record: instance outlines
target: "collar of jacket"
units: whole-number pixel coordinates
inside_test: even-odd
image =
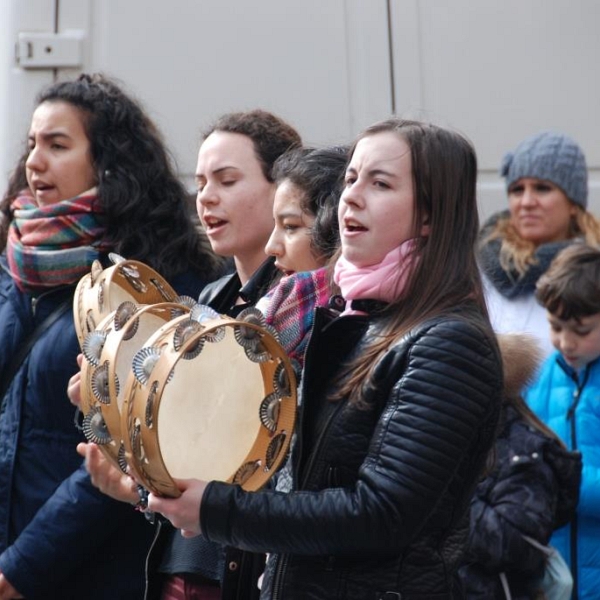
[[[374,314],[383,312],[389,305],[389,304],[383,301],[372,299],[359,299],[350,301],[350,305],[351,309],[363,312],[369,314]]]
[[[245,308],[253,305],[263,296],[267,293],[270,288],[276,281],[280,271],[274,266],[274,258],[270,257],[255,272],[247,283],[242,287],[237,272],[226,275],[214,282],[207,284],[200,294],[198,302],[208,305],[219,312],[234,317]],[[244,300],[244,304],[235,304],[240,296]]]
[[[600,361],[600,357],[589,363],[582,369],[578,371],[569,365],[565,360],[561,353],[556,356],[556,362],[569,378],[573,380],[575,384],[581,387],[587,382],[589,372],[593,365],[594,365]]]
[[[361,299],[359,300],[348,301],[349,306],[353,310],[370,315],[383,312],[390,305],[383,301],[368,299]],[[338,314],[343,312],[347,303],[341,295],[336,294],[330,297],[327,308]]]
[[[244,301],[250,304],[255,304],[260,298],[266,294],[278,278],[279,271],[275,266],[275,257],[270,257],[263,262],[244,286],[240,288],[239,295]]]

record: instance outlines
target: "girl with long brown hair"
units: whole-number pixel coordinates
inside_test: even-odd
[[[294,599],[366,598],[451,599],[457,588],[456,571],[468,525],[466,510],[493,440],[500,406],[502,375],[499,353],[487,316],[474,251],[478,222],[475,196],[476,158],[471,144],[457,133],[424,123],[391,119],[366,129],[352,148],[339,209],[341,252],[333,274],[346,303],[343,311],[318,308],[303,372],[301,412],[293,454],[294,486],[290,494],[272,491],[248,492],[224,482],[179,481],[183,496],[175,500],[150,496],[149,508],[166,516],[186,537],[202,533],[207,539],[248,550],[271,552],[260,597]]]

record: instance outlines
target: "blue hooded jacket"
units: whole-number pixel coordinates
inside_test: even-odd
[[[579,505],[572,523],[554,532],[551,542],[561,553],[571,568],[577,592],[573,597],[579,600],[591,600],[597,598],[600,587],[600,437],[598,433],[600,429],[600,358],[590,364],[578,374],[566,364],[559,353],[555,352],[543,364],[537,379],[526,392],[525,397],[528,404],[541,420],[559,435],[568,448],[582,452],[583,466]]]

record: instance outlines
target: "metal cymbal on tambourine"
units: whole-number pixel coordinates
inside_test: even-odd
[[[123,393],[131,367],[133,357],[146,340],[166,323],[189,313],[191,307],[171,302],[159,303],[151,305],[137,305],[129,301],[124,301],[111,313],[102,320],[96,329],[86,335],[82,347],[84,357],[81,368],[81,409],[84,415],[83,424],[84,433],[89,441],[96,443],[107,457],[124,471],[128,470],[122,439],[120,412],[123,404]]]
[[[104,269],[99,261],[94,261],[89,272],[80,279],[75,292],[73,303],[74,323],[81,348],[86,335],[94,331],[103,319],[126,300],[137,305],[177,301],[177,293],[161,275],[144,263],[133,260],[127,260],[112,252],[109,257],[113,265]]]
[[[278,468],[286,456],[294,426],[297,400],[296,379],[291,363],[276,338],[276,333],[267,327],[257,311],[250,310],[234,319],[217,315],[212,309],[198,305],[186,316],[167,323],[146,341],[133,358],[132,371],[127,382],[121,414],[125,451],[131,467],[147,489],[157,494],[175,497],[181,494],[172,478],[193,478],[237,483],[247,490],[256,490],[263,486]]]
[[[297,403],[296,374],[272,327],[266,325],[260,311],[248,308],[235,319],[223,316],[189,298],[179,297],[164,279],[147,265],[112,255],[113,266],[106,269],[97,261],[77,285],[73,305],[76,331],[84,356],[81,372],[81,408],[84,415],[83,429],[88,440],[97,443],[107,458],[124,471],[132,473],[149,490],[161,495],[177,497],[180,493],[173,479],[182,478],[214,479],[236,483],[248,490],[258,490],[276,472],[286,456],[293,432]]]

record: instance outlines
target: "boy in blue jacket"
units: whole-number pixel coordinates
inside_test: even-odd
[[[560,252],[544,275],[539,280],[536,287],[536,299],[547,309],[552,344],[557,349],[542,365],[538,378],[525,394],[526,401],[541,420],[554,430],[571,450],[580,450],[583,457],[583,468],[580,499],[576,515],[570,524],[556,531],[551,541],[571,566],[574,581],[573,600],[597,599],[600,588],[600,438],[598,434],[600,427],[600,249],[576,243]]]

